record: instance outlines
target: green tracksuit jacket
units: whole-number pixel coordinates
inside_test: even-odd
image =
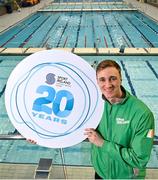
[[[150,156],[151,151],[153,143],[154,118],[152,113],[146,105],[135,97],[131,95],[126,91],[126,96],[124,100],[120,103],[111,105],[108,101],[105,100],[104,110],[102,118],[97,130],[104,139],[104,143],[102,147],[98,147],[92,144],[92,163],[97,174],[101,177],[105,179],[120,179],[141,178],[145,178],[145,168]]]

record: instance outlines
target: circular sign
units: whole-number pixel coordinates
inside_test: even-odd
[[[57,50],[46,50],[38,52],[27,57],[17,65],[11,74],[8,80],[5,93],[5,102],[8,115],[16,129],[26,138],[36,141],[38,145],[54,148],[59,148],[71,146],[83,141],[86,137],[84,133],[85,128],[96,128],[102,116],[103,103],[100,92],[97,87],[95,70],[85,61],[81,57],[65,51]]]

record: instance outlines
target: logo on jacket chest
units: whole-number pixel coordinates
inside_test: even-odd
[[[130,122],[130,121],[123,118],[116,118],[116,123],[119,124],[123,124],[121,125],[125,124],[129,124]]]

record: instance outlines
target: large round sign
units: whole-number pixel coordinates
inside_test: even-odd
[[[9,77],[5,93],[5,102],[7,111],[10,119],[15,127],[25,138],[35,140],[38,145],[55,148],[59,148],[71,146],[83,141],[86,137],[84,134],[84,128],[96,128],[101,118],[103,107],[103,103],[96,82],[95,70],[85,61],[81,57],[65,51],[55,50],[46,50],[38,52],[27,57],[17,65]]]

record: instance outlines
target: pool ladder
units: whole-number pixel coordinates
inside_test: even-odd
[[[35,174],[34,178],[37,179],[48,179],[49,178],[49,174],[51,169],[52,161],[52,159],[40,158],[40,161],[39,161],[37,169],[35,170]]]

